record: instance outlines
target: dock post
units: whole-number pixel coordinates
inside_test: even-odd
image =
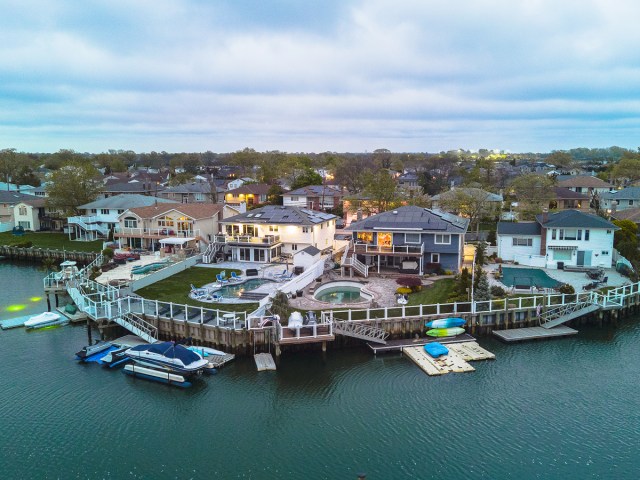
[[[51,312],[51,304],[50,297],[49,293],[47,293],[47,311]]]
[[[92,340],[92,334],[91,329],[90,320],[88,317],[86,321],[88,340],[88,345],[92,345],[93,341]]]
[[[56,293],[54,294],[55,300],[55,307],[58,308],[59,304],[58,294]]]

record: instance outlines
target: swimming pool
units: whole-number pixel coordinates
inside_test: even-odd
[[[547,288],[555,288],[562,284],[549,276],[544,270],[531,268],[502,267],[502,277],[500,280],[503,284],[509,287],[522,288],[538,287]]]
[[[260,278],[253,279],[249,279],[242,283],[232,284],[226,285],[212,292],[216,294],[225,297],[239,297],[242,292],[249,291],[253,290],[264,284],[273,282],[272,280]]]
[[[320,301],[334,304],[351,303],[368,301],[372,299],[371,295],[362,291],[363,285],[357,282],[351,282],[343,281],[341,282],[332,282],[319,287],[314,296],[315,299]]]

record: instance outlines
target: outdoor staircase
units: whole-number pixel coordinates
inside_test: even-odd
[[[368,341],[386,344],[386,339],[389,337],[389,333],[382,329],[369,325],[351,321],[334,321],[333,326],[333,330],[335,334],[339,334]]]
[[[97,232],[104,237],[108,236],[109,230],[108,228],[99,224],[95,223],[87,223],[85,220],[86,217],[78,216],[73,217],[69,217],[67,222],[71,225],[75,225],[79,227],[86,232]],[[94,218],[96,217],[87,217],[89,218]]]
[[[137,315],[130,312],[126,312],[113,318],[113,321],[149,343],[153,343],[157,341],[158,332],[156,327],[143,319]]]
[[[203,264],[209,264],[214,263],[217,254],[223,250],[225,244],[223,243],[212,242],[208,244],[208,245],[203,255]]]

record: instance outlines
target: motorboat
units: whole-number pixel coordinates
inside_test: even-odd
[[[40,328],[48,326],[53,325],[59,322],[61,315],[57,313],[53,312],[46,312],[30,317],[23,325],[28,329],[33,329]]]
[[[102,365],[109,368],[113,368],[126,362],[130,361],[130,358],[125,355],[126,351],[132,347],[129,345],[114,345],[115,349],[108,351],[105,356],[101,358]]]
[[[188,349],[197,353],[204,358],[208,356],[223,356],[227,354],[225,352],[208,347],[200,346],[187,346],[187,350]]]
[[[104,351],[113,346],[110,342],[100,341],[96,341],[93,345],[89,345],[82,348],[76,355],[78,359],[84,361],[89,357],[93,355]]]
[[[200,373],[210,363],[202,357],[199,353],[192,351],[183,345],[169,341],[167,342],[156,342],[152,344],[139,345],[131,348],[125,351],[125,355],[140,365],[146,366],[183,375],[192,375]]]

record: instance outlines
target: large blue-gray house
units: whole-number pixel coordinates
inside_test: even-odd
[[[464,237],[470,220],[444,212],[415,206],[404,206],[391,211],[383,212],[354,223],[344,230],[352,232],[353,238],[353,253],[359,261],[380,272],[381,268],[391,269],[420,274],[441,269],[458,272],[462,266],[464,254]]]

